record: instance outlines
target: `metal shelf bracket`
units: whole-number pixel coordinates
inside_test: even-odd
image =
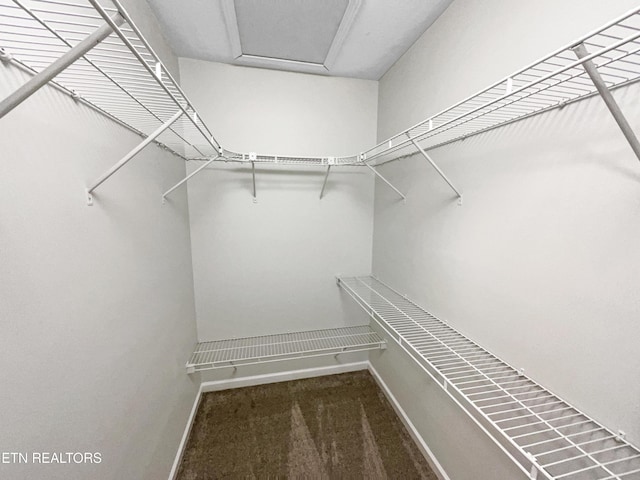
[[[419,144],[408,134],[407,135],[411,142],[418,150],[427,160],[437,172],[445,181],[449,186],[455,193],[458,198],[458,205],[462,205],[462,194],[453,184],[444,173],[433,160]]]
[[[587,60],[582,63],[583,67],[589,76],[606,105],[634,152],[639,161],[640,159],[640,143],[618,104],[615,100],[593,61]],[[582,59],[590,56],[590,54],[583,42],[575,45],[572,49],[578,59]]]
[[[183,110],[180,110],[171,117],[171,118],[152,133],[126,155],[92,184],[87,190],[87,194],[92,194],[94,190],[114,174],[132,159],[141,151],[161,134],[183,115]]]
[[[328,179],[331,167],[331,165],[328,165],[327,168],[324,178],[323,184],[321,190],[319,197],[321,199],[322,199],[324,194]]]
[[[175,185],[168,190],[162,195],[162,200],[164,204],[166,201],[166,197],[176,189],[210,165],[215,161],[224,158],[224,152],[221,146],[218,150],[218,156],[211,159],[202,165]]]
[[[529,474],[529,476],[531,480],[537,480],[538,476],[538,469],[535,458],[530,452],[527,456],[528,456],[531,462],[531,466]]]
[[[0,48],[0,61],[7,63],[11,61],[13,57],[10,53],[3,48]]]
[[[394,186],[383,176],[373,167],[366,162],[366,155],[361,153],[360,158],[360,162],[369,169],[379,178],[392,189],[402,198],[403,202],[406,202],[406,196],[401,192]]]
[[[255,166],[255,160],[256,156],[257,155],[253,154],[253,159],[255,159],[251,161],[252,169],[252,187],[253,203],[257,203],[256,181]]]

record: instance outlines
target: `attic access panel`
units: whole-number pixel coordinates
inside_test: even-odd
[[[294,64],[305,65],[317,73],[325,73],[330,70],[353,24],[361,5],[361,0],[325,0],[321,2],[314,0],[272,0],[268,2],[257,0],[222,0],[223,12],[233,55],[237,64],[270,68],[286,68]]]
[[[313,0],[287,1],[281,0],[267,2],[256,0],[235,0],[235,6],[239,36],[243,54],[247,55],[321,64],[323,64],[331,47],[349,2],[348,0],[328,0],[320,2]]]

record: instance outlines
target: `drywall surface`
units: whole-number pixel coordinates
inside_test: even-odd
[[[92,207],[86,205],[85,187],[140,142],[141,138],[56,90],[46,86],[0,121],[0,309],[0,452],[25,454],[27,463],[0,463],[0,479],[167,479],[200,382],[187,376],[184,368],[196,339],[187,201],[185,192],[178,192],[170,205],[161,205],[161,191],[185,175],[184,162],[151,145],[97,190]],[[27,81],[27,76],[10,67],[0,65],[0,98]],[[34,464],[34,454],[62,454],[63,463]],[[68,458],[66,452],[100,454],[101,462],[74,464],[83,456]],[[8,457],[9,462],[20,462],[22,457]]]
[[[317,167],[256,166],[257,203],[252,202],[252,177],[249,165],[215,164],[193,178],[188,185],[198,333],[200,340],[228,338],[368,323],[367,318],[340,293],[334,278],[337,273],[370,271],[373,218],[373,176],[361,167],[334,168],[329,177],[324,198],[319,200],[325,170]],[[360,151],[375,141],[377,97],[377,82],[325,77],[232,66],[180,58],[183,87],[223,146],[235,151],[300,155],[345,155]]]
[[[640,250],[636,247],[640,232],[640,165],[600,99],[594,98],[429,152],[465,196],[461,207],[449,188],[422,157],[415,156],[383,166],[380,171],[408,196],[403,206],[384,185],[376,183],[373,270],[376,275],[516,367],[614,430],[623,429],[634,444],[640,444],[640,359],[637,352],[640,276]],[[457,0],[380,81],[379,141],[499,79],[636,6],[634,1],[521,2]],[[640,133],[640,109],[637,85],[614,92],[635,131]],[[426,387],[418,386],[401,402],[417,419],[432,408],[423,398]],[[429,444],[448,471],[458,467],[457,461],[432,431],[433,439]],[[384,374],[388,360],[373,357],[374,367]],[[401,381],[393,376],[409,374],[394,369],[386,374],[385,381]],[[451,478],[476,478],[470,471]]]

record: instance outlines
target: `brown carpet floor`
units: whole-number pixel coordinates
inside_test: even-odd
[[[178,475],[178,480],[205,480],[223,478],[257,478],[422,479],[433,480],[437,479],[373,378],[368,371],[357,372],[204,394],[201,401]]]

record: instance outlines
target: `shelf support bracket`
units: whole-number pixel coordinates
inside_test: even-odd
[[[163,203],[166,201],[166,197],[194,176],[207,167],[215,161],[221,158],[221,156],[216,156],[206,162],[184,178],[184,179],[179,182],[168,190],[162,195]]]
[[[252,187],[253,203],[257,203],[256,181],[255,168],[255,162],[253,161],[251,162],[252,166]]]
[[[366,163],[364,155],[360,155],[360,162],[369,169],[379,178],[399,195],[403,200],[403,201],[407,201],[405,195],[401,192],[394,186],[383,176],[373,167],[367,163]]]
[[[148,136],[138,145],[133,149],[118,162],[106,172],[87,189],[87,193],[89,197],[88,200],[90,204],[92,203],[91,195],[93,191],[125,165],[141,151],[167,129],[184,114],[183,110],[180,110],[173,115],[170,119]]]
[[[15,108],[49,82],[68,67],[91,50],[94,47],[104,40],[114,31],[111,25],[105,23],[87,37],[56,60],[44,69],[35,75],[10,95],[0,102],[0,119]],[[115,25],[119,26],[124,23],[124,18],[117,12],[111,19]]]
[[[324,179],[321,191],[319,197],[321,200],[323,197],[324,193],[327,183],[331,167],[331,165],[328,165],[327,168],[324,178]]]
[[[606,84],[592,60],[586,60],[582,65],[594,84],[598,92],[602,98],[634,152],[639,161],[640,159],[640,143],[623,113],[618,104],[615,100]],[[581,43],[572,48],[579,60],[590,55],[585,45]]]
[[[462,194],[453,184],[444,173],[437,165],[433,160],[426,152],[414,139],[407,135],[411,142],[418,150],[428,161],[437,172],[445,181],[449,186],[455,193],[459,200],[459,204],[463,203],[462,202]]]

